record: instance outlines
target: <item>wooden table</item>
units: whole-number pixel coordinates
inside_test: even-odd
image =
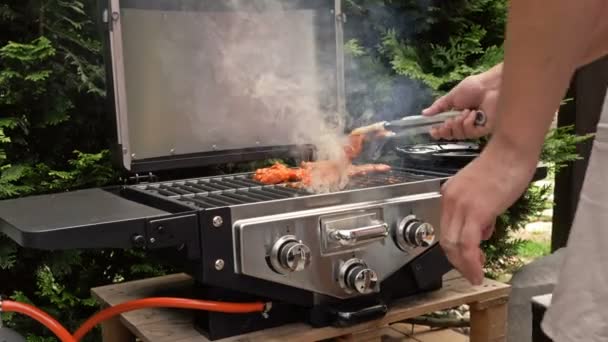
[[[450,272],[444,278],[444,285],[442,289],[432,292],[403,299],[391,305],[391,309],[383,318],[346,328],[327,327],[314,329],[307,324],[297,323],[220,340],[221,341],[317,341],[331,339],[361,341],[380,338],[378,332],[396,327],[395,323],[426,314],[468,304],[471,310],[471,342],[493,342],[506,341],[507,302],[510,291],[509,285],[486,279],[481,286],[472,286],[456,272]],[[145,342],[204,342],[209,341],[193,328],[191,315],[184,311],[169,309],[144,309],[126,313],[113,320],[108,321],[102,325],[103,337],[104,342],[119,342],[134,341],[136,337]],[[92,288],[92,295],[105,307],[114,305],[130,300],[148,297],[154,294],[159,288],[173,290],[186,289],[192,285],[193,279],[184,273]],[[411,341],[405,338],[401,341]]]

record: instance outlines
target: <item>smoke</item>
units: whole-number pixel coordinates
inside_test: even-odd
[[[347,54],[346,87],[348,102],[347,106],[352,119],[348,124],[349,128],[368,124],[372,122],[398,119],[410,115],[418,115],[433,99],[433,95],[429,88],[418,81],[405,76],[397,75],[391,70],[392,64],[386,61],[384,56],[378,56],[376,49],[383,40],[387,30],[394,30],[399,38],[407,40],[415,39],[416,30],[424,30],[428,10],[431,0],[416,0],[414,4],[410,4],[408,9],[403,8],[403,3],[399,2],[392,4],[382,1],[365,3],[364,11],[351,10],[352,14],[345,28],[345,40],[356,39],[359,46],[367,47],[366,55],[357,57]]]
[[[229,71],[222,74],[221,79],[260,108],[256,116],[256,123],[251,123],[260,129],[262,136],[280,136],[285,143],[300,145],[309,144],[315,146],[317,161],[332,161],[332,167],[312,167],[310,190],[319,193],[333,191],[343,188],[348,181],[347,172],[348,165],[343,147],[346,142],[344,116],[337,107],[335,38],[333,20],[319,20],[319,15],[331,16],[330,6],[325,6],[327,10],[320,14],[312,10],[296,8],[292,1],[289,7],[285,1],[262,1],[263,9],[240,11],[246,2],[238,0],[231,0],[230,5],[237,14],[235,18],[238,24],[231,26],[227,40],[240,40],[240,44],[228,45],[222,48],[222,69]],[[252,125],[241,126],[249,131]],[[262,112],[264,119],[258,117]],[[327,178],[326,173],[334,175]]]
[[[338,105],[336,83],[336,41],[332,1],[229,0],[217,1],[179,0],[157,3],[135,0],[122,1],[122,27],[131,150],[139,158],[161,157],[170,154],[186,154],[222,150],[235,150],[253,147],[311,144],[315,146],[317,159],[336,161],[339,175],[338,186],[342,186],[347,173],[343,147],[347,142],[347,118]],[[396,110],[368,106],[366,120],[382,120],[389,112],[400,113],[412,104],[403,102],[413,97],[410,86],[403,84],[393,88]],[[361,77],[348,84],[349,95],[364,94],[374,86]],[[312,185],[314,191],[328,191],[324,182]],[[358,65],[352,64],[348,72],[359,74]]]

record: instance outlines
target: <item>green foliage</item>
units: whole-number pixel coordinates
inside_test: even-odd
[[[514,232],[524,228],[525,225],[537,219],[545,208],[546,201],[552,190],[552,186],[545,186],[531,185],[521,198],[514,203],[505,213],[498,217],[495,227],[494,233],[490,239],[482,243],[482,247],[486,255],[486,267],[488,276],[494,276],[502,270],[509,269],[519,264],[517,257],[519,248],[525,241],[511,237]]]
[[[92,19],[94,2],[71,0],[35,0],[29,1],[13,1],[0,5],[0,199],[120,183],[120,173],[111,166],[108,149],[111,145],[110,117],[105,111],[105,78],[98,33]],[[89,291],[91,287],[122,280],[161,274],[170,269],[164,262],[149,262],[149,255],[128,251],[60,251],[50,252],[23,249],[0,234],[0,279],[0,293],[10,294],[13,299],[34,304],[52,315],[72,330],[97,309]],[[52,334],[37,322],[20,315],[3,314],[3,322],[27,335],[28,341],[54,341]],[[98,334],[91,334],[86,340],[98,340]]]
[[[16,165],[6,164],[1,168],[0,179],[0,198],[5,198],[50,192],[60,191],[104,185],[116,181],[117,176],[116,172],[111,165],[109,159],[109,153],[106,149],[98,153],[89,154],[75,151],[76,159],[68,160],[68,170],[53,170],[47,164],[39,163],[30,165],[25,163]]]
[[[391,93],[390,89],[403,82],[403,78],[417,81],[429,90],[433,96],[437,96],[448,90],[466,76],[484,71],[501,61],[503,57],[502,45],[504,36],[503,27],[506,13],[504,0],[477,0],[469,1],[461,0],[435,6],[431,1],[418,1],[412,0],[388,1],[349,1],[348,5],[350,26],[346,30],[348,43],[346,50],[356,59],[347,64],[347,73],[362,74],[359,78],[364,80],[368,92],[364,94],[353,92],[349,93],[356,102],[349,106],[350,114],[359,117],[366,110],[383,111],[379,107],[397,99],[400,95]],[[415,111],[421,109],[421,103],[429,100],[419,95],[424,91],[419,91],[415,96],[420,99],[411,99],[410,108],[400,109]],[[347,87],[352,85],[352,78],[347,77]],[[361,97],[365,98],[367,106],[361,106]]]
[[[593,137],[593,134],[588,134],[580,136],[573,134],[574,130],[574,126],[564,126],[551,130],[545,142],[543,150],[541,154],[541,160],[552,162],[552,171],[557,171],[572,162],[581,159],[577,152],[576,148],[581,143],[587,141]]]

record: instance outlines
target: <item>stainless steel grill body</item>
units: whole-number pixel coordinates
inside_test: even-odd
[[[232,233],[232,245],[222,247],[232,251],[234,263],[226,266],[237,273],[337,298],[350,298],[380,291],[382,282],[434,244],[435,227],[439,226],[440,179],[401,171],[393,171],[389,173],[354,177],[344,191],[327,194],[313,194],[285,185],[264,185],[253,180],[250,174],[203,178],[132,186],[131,190],[170,201],[196,209],[230,208],[230,217],[217,218],[222,222],[230,222]],[[418,245],[405,238],[405,226],[415,218],[433,228],[430,243]],[[357,289],[347,285],[348,263],[357,260],[376,278],[374,282],[365,282]]]

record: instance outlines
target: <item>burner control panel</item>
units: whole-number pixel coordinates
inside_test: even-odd
[[[384,200],[354,203],[303,210],[293,210],[277,207],[275,213],[234,220],[233,227],[236,238],[235,272],[261,279],[287,285],[338,298],[349,298],[380,292],[382,282],[435,244],[440,213],[440,193],[431,191],[426,193],[409,194]]]

